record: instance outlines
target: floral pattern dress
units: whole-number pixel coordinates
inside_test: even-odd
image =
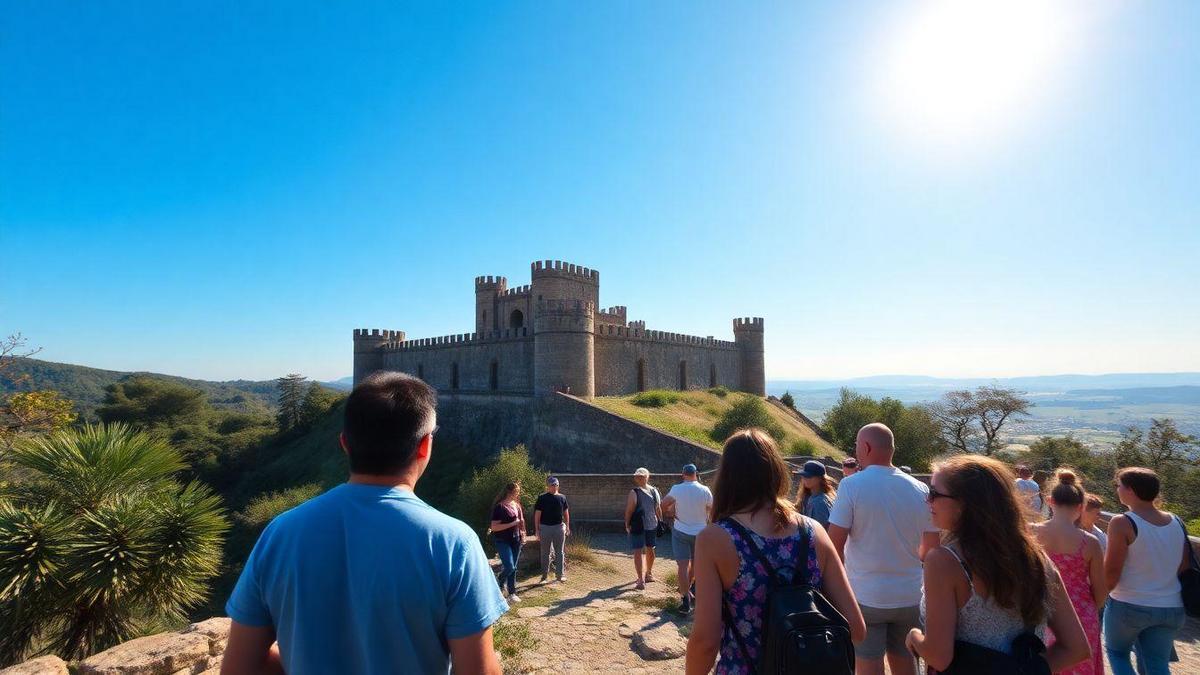
[[[1092,651],[1092,658],[1069,669],[1058,671],[1058,675],[1104,675],[1103,649],[1101,645],[1101,629],[1098,609],[1094,600],[1089,573],[1089,565],[1083,554],[1086,540],[1082,540],[1077,550],[1072,554],[1059,554],[1047,552],[1048,556],[1059,571],[1070,600],[1079,618]],[[1054,644],[1054,639],[1051,635],[1049,643]]]
[[[724,621],[719,658],[715,671],[719,675],[742,675],[751,673],[753,664],[757,663],[761,644],[764,614],[769,583],[769,574],[746,541],[739,527],[724,519],[715,523],[728,532],[740,557],[738,577],[724,595],[724,602],[732,622]],[[795,535],[779,538],[765,538],[746,529],[763,555],[774,568],[783,582],[792,583],[796,567],[795,558],[805,536],[809,542],[806,568],[810,584],[817,588],[821,586],[821,575],[813,542],[812,520],[804,518]],[[740,635],[750,658],[748,663],[734,633],[734,629]]]

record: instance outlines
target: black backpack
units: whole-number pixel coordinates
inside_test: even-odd
[[[729,517],[728,522],[747,543],[757,559],[767,571],[769,578],[760,652],[757,664],[751,663],[751,672],[766,675],[801,672],[813,675],[853,675],[855,658],[848,621],[821,592],[810,584],[807,569],[808,552],[811,543],[802,523],[792,584],[784,583],[758,547],[749,531],[734,519]],[[736,629],[729,608],[722,602],[723,616],[746,661],[750,663],[749,652],[740,634]]]
[[[1192,618],[1200,617],[1200,563],[1191,544],[1186,527],[1181,519],[1176,516],[1175,518],[1184,532],[1184,545],[1189,557],[1189,566],[1178,575],[1181,585],[1181,595],[1186,614]]]

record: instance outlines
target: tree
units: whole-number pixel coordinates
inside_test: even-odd
[[[793,410],[796,410],[795,401],[790,392],[786,391],[780,398],[780,402],[787,407]]]
[[[73,423],[77,418],[73,403],[51,389],[37,391],[17,392],[0,399],[0,444],[9,447],[20,434],[43,434],[55,431]],[[18,333],[0,340],[0,378],[8,380],[10,386],[17,385],[29,378],[27,374],[16,378],[6,377],[6,373],[15,365],[17,359],[27,358],[41,350],[25,348],[26,340]]]
[[[1001,449],[1000,435],[1007,422],[1029,414],[1028,410],[1032,405],[1022,392],[993,385],[979,386],[975,391],[959,390],[947,392],[939,401],[926,406],[927,411],[939,422],[947,445],[959,452],[979,452],[989,456]]]
[[[338,395],[316,382],[311,382],[301,403],[298,426],[304,429],[309,429],[335,405],[339,399]]]
[[[162,440],[120,424],[63,431],[44,437],[22,438],[14,447],[11,460],[29,474],[0,505],[0,667],[19,661],[34,653],[53,653],[72,661],[135,636],[144,625],[162,622],[183,623],[188,608],[197,606],[207,595],[208,581],[218,573],[226,522],[219,499],[200,483],[181,484],[173,477],[185,467],[180,455]]]
[[[1173,419],[1169,418],[1152,419],[1150,428],[1147,433],[1136,427],[1128,427],[1114,449],[1118,466],[1147,466],[1160,473],[1170,471],[1194,460],[1196,452],[1200,449],[1200,439],[1181,433]]]
[[[107,386],[103,404],[95,410],[101,421],[109,424],[121,423],[146,429],[164,426],[177,426],[184,423],[197,421],[204,416],[208,406],[204,392],[172,381],[142,376]]]
[[[823,427],[835,444],[848,454],[853,454],[859,429],[869,423],[880,422],[892,429],[895,439],[895,455],[893,460],[896,465],[907,465],[917,470],[926,470],[935,456],[946,451],[947,447],[941,435],[941,425],[924,407],[916,405],[909,406],[898,400],[887,397],[879,401],[848,389],[842,389],[838,402],[825,415]]]
[[[302,418],[302,408],[305,395],[305,377],[299,374],[294,373],[277,379],[277,384],[279,395],[278,411],[276,415],[280,431],[287,431],[297,426]]]

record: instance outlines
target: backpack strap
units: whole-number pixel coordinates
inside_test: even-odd
[[[1200,562],[1198,562],[1196,554],[1191,544],[1189,534],[1185,525],[1181,518],[1176,515],[1173,515],[1174,519],[1179,523],[1184,535],[1184,545],[1185,549],[1188,554],[1191,568],[1200,570]]]
[[[769,579],[769,587],[772,588],[781,585],[776,570],[770,563],[754,541],[752,534],[747,528],[731,516],[727,520],[731,526],[747,544],[757,559],[767,572]]]

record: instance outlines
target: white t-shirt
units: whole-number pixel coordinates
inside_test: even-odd
[[[1016,481],[1016,488],[1018,492],[1025,496],[1029,508],[1035,512],[1040,513],[1044,505],[1044,501],[1041,495],[1041,489],[1038,483],[1032,479],[1018,478]]]
[[[1106,553],[1108,540],[1105,532],[1100,529],[1094,523],[1089,532],[1098,538],[1102,550],[1102,554]]]
[[[849,581],[859,603],[872,608],[891,609],[916,606],[920,603],[923,572],[919,551],[923,533],[939,531],[932,525],[927,498],[929,487],[897,468],[872,465],[843,480],[839,485],[829,523],[850,530],[845,549],[845,560]]]
[[[675,514],[676,518],[674,528],[681,533],[694,536],[698,534],[708,523],[708,508],[712,505],[713,498],[710,489],[696,481],[685,481],[673,486],[666,497],[675,499]]]

